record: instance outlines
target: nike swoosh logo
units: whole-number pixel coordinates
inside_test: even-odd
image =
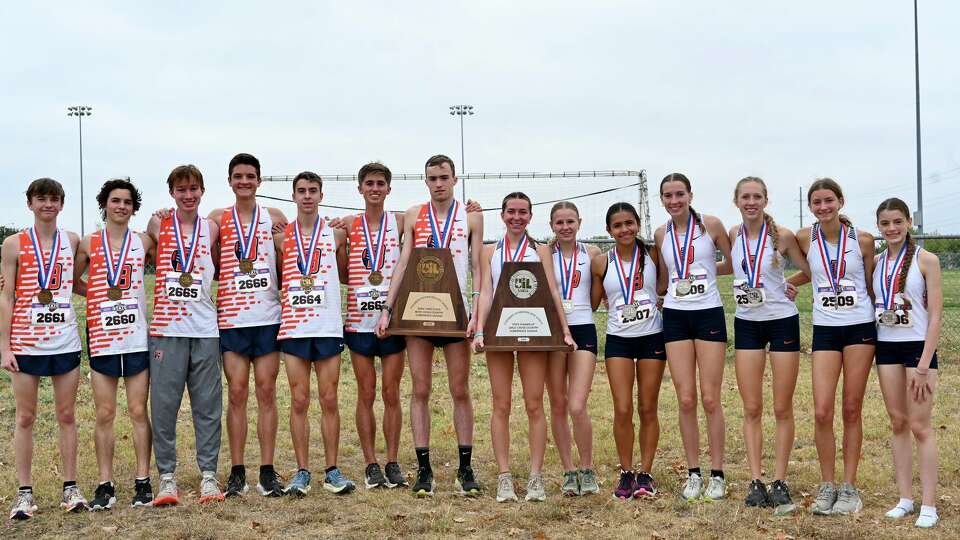
[[[139,248],[130,248],[130,252],[135,252],[140,251]]]
[[[715,335],[720,333],[720,331],[718,330],[712,330],[708,333],[710,333],[710,335]]]
[[[795,342],[795,340],[791,340],[793,339],[789,340],[784,340],[783,343],[785,345],[789,345]]]
[[[661,350],[659,351],[654,351],[654,354],[658,355],[663,353],[665,351]]]
[[[862,342],[871,342],[875,339],[871,338],[861,338]]]

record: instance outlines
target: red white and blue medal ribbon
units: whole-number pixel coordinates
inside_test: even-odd
[[[200,215],[196,216],[192,235],[192,240],[188,250],[184,245],[181,233],[180,221],[175,210],[173,213],[173,221],[174,235],[181,264],[181,273],[187,274],[192,272],[195,256],[199,245],[200,231]]]
[[[566,265],[559,243],[557,246],[557,251],[558,267],[560,271],[562,296],[563,300],[572,300],[573,292],[573,277],[575,273],[580,245],[579,243],[575,243],[570,265]]]
[[[41,244],[35,226],[29,229],[29,234],[37,263],[38,269],[38,285],[42,291],[49,291],[54,269],[59,253],[61,245],[61,238],[59,229],[54,232],[49,259],[45,264]]]
[[[428,220],[430,225],[434,246],[438,248],[449,248],[452,237],[452,229],[451,224],[454,216],[457,212],[459,204],[458,201],[454,200],[446,218],[442,229],[440,229],[436,211],[433,206],[432,201],[428,203]]]
[[[101,230],[101,240],[106,269],[106,275],[107,283],[110,288],[114,288],[118,287],[121,271],[126,262],[132,242],[132,234],[129,227],[125,234],[117,260],[113,261],[112,249],[106,227]]]
[[[688,222],[683,241],[683,244],[681,248],[679,237],[675,227],[671,219],[668,226],[669,230],[674,261],[679,280],[687,279],[689,274],[689,256],[693,241],[694,218],[691,211],[688,218]]]
[[[633,304],[635,291],[634,287],[636,275],[638,269],[637,264],[639,260],[640,250],[640,245],[638,241],[635,245],[630,264],[629,274],[626,273],[623,263],[618,254],[615,247],[611,252],[611,256],[617,264],[617,270],[618,283],[620,287],[625,306]]]
[[[747,283],[748,287],[753,288],[760,288],[762,269],[762,261],[766,244],[768,227],[766,221],[763,221],[755,247],[756,257],[753,261],[749,246],[747,225],[742,223],[741,230],[741,245],[745,258],[745,263]]]
[[[370,261],[370,269],[375,272],[381,270],[384,261],[385,239],[384,232],[386,228],[387,216],[386,210],[384,211],[381,218],[380,225],[375,244],[372,240],[368,224],[365,213],[361,215],[361,224],[363,236],[369,257]]]
[[[304,251],[303,239],[298,219],[294,221],[294,228],[295,242],[298,254],[297,264],[302,276],[310,276],[309,271],[316,251],[318,240],[322,226],[322,218],[317,215],[307,252]]]
[[[260,217],[260,209],[259,205],[255,205],[249,230],[246,234],[243,229],[243,225],[236,206],[232,207],[232,216],[240,250],[240,260],[250,260],[250,253],[253,245],[256,232]]]
[[[881,294],[884,308],[888,310],[893,310],[895,306],[895,297],[897,285],[905,259],[907,244],[903,244],[893,264],[892,271],[888,276],[887,270],[888,266],[888,254],[885,253],[881,261]]]
[[[511,248],[509,238],[505,236],[502,244],[501,251],[500,262],[502,267],[505,262],[522,261],[525,256],[526,251],[529,244],[528,237],[524,233],[521,239],[515,250],[511,252]]]
[[[839,284],[840,276],[844,275],[845,265],[845,254],[847,242],[847,227],[841,223],[840,228],[840,235],[836,260],[836,268],[833,267],[834,259],[830,257],[829,246],[821,229],[818,224],[815,225],[817,230],[816,240],[818,245],[822,265],[828,276],[831,282],[831,286],[836,294],[841,293]]]

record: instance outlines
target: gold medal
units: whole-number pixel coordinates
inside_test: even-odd
[[[239,269],[241,273],[248,274],[253,271],[253,261],[248,259],[241,259],[239,262]]]
[[[188,272],[184,272],[180,274],[178,281],[180,285],[184,287],[189,287],[193,285],[194,279],[192,275]]]
[[[375,270],[370,273],[368,277],[368,280],[371,285],[378,286],[383,282],[384,278],[383,274],[380,272]]]
[[[44,305],[48,305],[52,304],[53,300],[53,295],[51,291],[47,289],[42,289],[38,294],[38,299],[40,303]]]
[[[314,284],[314,279],[310,276],[303,276],[300,280],[300,284],[303,289],[309,292],[313,288]]]
[[[108,288],[107,297],[112,301],[119,301],[122,297],[122,290],[118,287],[115,286]]]

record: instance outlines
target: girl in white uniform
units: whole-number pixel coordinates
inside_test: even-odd
[[[498,470],[497,502],[517,501],[509,465],[510,414],[515,360],[519,371],[528,420],[528,440],[531,460],[526,501],[542,501],[546,498],[541,471],[546,445],[546,421],[543,409],[543,396],[547,374],[547,351],[501,352],[485,352],[492,396],[491,439]],[[541,262],[567,344],[573,345],[554,278],[550,248],[544,244],[537,244],[527,235],[526,230],[532,216],[531,200],[521,192],[507,194],[503,201],[501,216],[506,228],[506,234],[499,243],[484,246],[481,258],[481,293],[479,303],[477,331],[472,343],[473,352],[482,351],[484,343],[483,329],[487,318],[490,314],[494,291],[498,283],[503,263],[512,261]]]
[[[744,410],[743,433],[752,480],[745,501],[746,506],[776,506],[780,512],[792,510],[793,506],[785,479],[787,465],[794,440],[793,398],[799,366],[800,334],[798,309],[793,301],[787,297],[783,268],[787,258],[802,271],[809,272],[809,267],[792,231],[779,226],[765,210],[767,203],[767,187],[761,178],[748,177],[738,181],[733,199],[742,216],[742,225],[734,225],[729,233],[733,254],[733,294],[736,305],[735,332],[736,376]],[[764,375],[768,345],[773,373],[773,393],[776,424],[774,482],[768,488],[761,479],[763,438],[762,427]]]
[[[726,493],[726,484],[723,471],[725,422],[720,400],[727,337],[725,318],[716,280],[717,275],[731,273],[729,239],[725,228],[718,218],[697,213],[690,205],[692,198],[690,181],[683,174],[673,173],[662,179],[660,187],[661,202],[672,218],[655,232],[656,246],[661,255],[659,271],[668,277],[668,289],[663,304],[663,320],[667,359],[678,400],[680,430],[688,467],[688,479],[682,494],[686,500],[696,500],[702,496],[709,500],[722,499]],[[711,463],[710,481],[705,491],[699,465],[699,431],[697,423],[697,373],[698,369],[703,407],[707,421]],[[723,263],[715,262],[717,249],[723,254]]]
[[[596,366],[597,350],[597,336],[591,303],[591,261],[601,253],[598,247],[577,242],[577,234],[581,221],[577,207],[572,202],[562,201],[552,207],[550,217],[551,228],[557,237],[551,246],[554,265],[554,278],[559,284],[562,303],[572,337],[577,344],[577,350],[570,352],[550,352],[547,388],[551,409],[551,428],[564,471],[561,492],[570,496],[599,492],[599,487],[593,470],[592,451],[592,429],[587,404]],[[580,459],[579,470],[574,467],[571,453],[572,441],[576,441]],[[568,416],[574,425],[572,437]]]
[[[912,494],[912,456],[911,433],[916,441],[922,491],[922,504],[915,526],[925,528],[933,527],[938,521],[936,497],[938,454],[935,432],[930,424],[934,393],[938,382],[936,349],[941,331],[943,304],[940,262],[936,255],[917,247],[910,234],[912,223],[908,206],[901,199],[891,198],[881,203],[877,210],[878,227],[887,245],[887,250],[879,255],[873,277],[873,289],[876,294],[875,309],[878,331],[876,355],[880,385],[893,431],[891,441],[894,471],[900,500],[886,515],[897,520],[915,512]]]
[[[874,352],[876,336],[870,286],[865,276],[872,275],[874,260],[874,240],[870,233],[854,228],[846,217],[840,214],[844,201],[841,188],[833,179],[823,178],[815,181],[808,190],[808,207],[817,219],[813,226],[797,231],[797,240],[808,261],[811,272],[809,279],[800,272],[789,279],[795,286],[812,279],[813,301],[812,382],[815,413],[815,436],[822,480],[812,508],[812,513],[822,515],[855,513],[862,508],[859,491],[854,487],[862,442],[862,404]],[[836,445],[833,427],[835,395],[841,371],[843,375],[843,436],[844,482],[838,489],[834,486]]]
[[[659,253],[649,250],[638,236],[640,219],[634,207],[627,203],[616,203],[607,210],[605,227],[617,244],[609,252],[594,259],[592,265],[593,280],[592,303],[595,309],[605,296],[608,307],[605,349],[606,368],[614,404],[614,436],[620,463],[620,476],[613,495],[622,500],[656,495],[656,489],[651,470],[659,439],[658,400],[666,358],[661,315],[657,307],[658,296],[666,287],[666,276],[658,272]],[[640,466],[635,472],[633,464],[635,434],[633,420],[634,383],[639,384],[636,400],[640,419]]]

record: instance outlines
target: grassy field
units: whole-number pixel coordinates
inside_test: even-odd
[[[489,387],[482,357],[474,357],[471,388],[476,409],[475,468],[488,493],[480,499],[468,500],[452,495],[456,446],[442,361],[435,364],[432,453],[439,493],[431,500],[415,500],[405,491],[362,491],[341,499],[316,489],[304,500],[266,500],[252,494],[243,500],[201,506],[194,503],[199,477],[195,467],[191,420],[186,402],[179,418],[179,483],[186,502],[176,509],[129,509],[134,461],[129,421],[118,414],[115,478],[119,485],[119,506],[108,513],[65,515],[57,507],[60,483],[56,425],[49,381],[42,385],[32,481],[41,507],[35,519],[25,523],[2,522],[2,538],[50,536],[97,538],[106,537],[172,538],[319,537],[398,537],[615,538],[960,538],[960,465],[958,429],[949,419],[960,414],[960,378],[950,368],[957,357],[960,309],[955,291],[951,296],[935,419],[941,455],[939,511],[943,520],[935,531],[918,532],[909,519],[893,524],[882,515],[896,501],[888,440],[889,428],[875,374],[871,378],[864,408],[864,441],[860,480],[866,509],[856,517],[816,518],[803,509],[792,516],[774,519],[768,510],[746,509],[741,503],[749,479],[740,429],[742,416],[732,363],[728,360],[722,399],[727,418],[727,477],[730,484],[730,500],[712,504],[685,504],[675,496],[686,474],[676,423],[676,400],[668,374],[663,382],[660,405],[661,441],[653,472],[661,493],[653,500],[622,502],[609,497],[616,479],[617,460],[612,435],[612,405],[603,365],[599,363],[589,405],[594,424],[595,461],[603,492],[598,496],[570,499],[558,495],[561,468],[551,440],[544,470],[549,495],[545,503],[497,504],[492,497],[496,472],[489,437]],[[795,401],[797,432],[788,479],[796,501],[806,506],[819,480],[813,431],[809,360],[804,354]],[[356,388],[350,366],[344,361],[341,382],[341,467],[355,482],[362,479],[363,461],[353,424]],[[0,381],[0,471],[0,508],[8,509],[16,489],[11,441],[14,407],[8,377],[4,371]],[[93,441],[94,411],[90,386],[84,376],[78,402],[80,434],[80,483],[89,498],[97,481]],[[526,420],[518,386],[514,386],[512,469],[521,498],[527,477]],[[289,406],[286,379],[282,372],[278,381],[281,418],[276,466],[286,480],[296,468],[286,423]],[[401,446],[401,464],[409,476],[416,464],[406,415]],[[255,428],[255,399],[251,396],[251,422],[247,448],[249,470],[259,465]],[[313,403],[312,443],[314,468],[322,463],[318,405]],[[764,456],[766,469],[772,468],[772,411],[763,420],[768,443]],[[230,465],[225,430],[220,463],[221,481]],[[809,333],[809,287],[801,299],[805,332]],[[403,381],[404,404],[409,396],[409,375]],[[378,452],[383,455],[383,441],[378,433]],[[951,273],[950,283],[957,284],[960,274]],[[705,447],[701,463],[708,462]]]

